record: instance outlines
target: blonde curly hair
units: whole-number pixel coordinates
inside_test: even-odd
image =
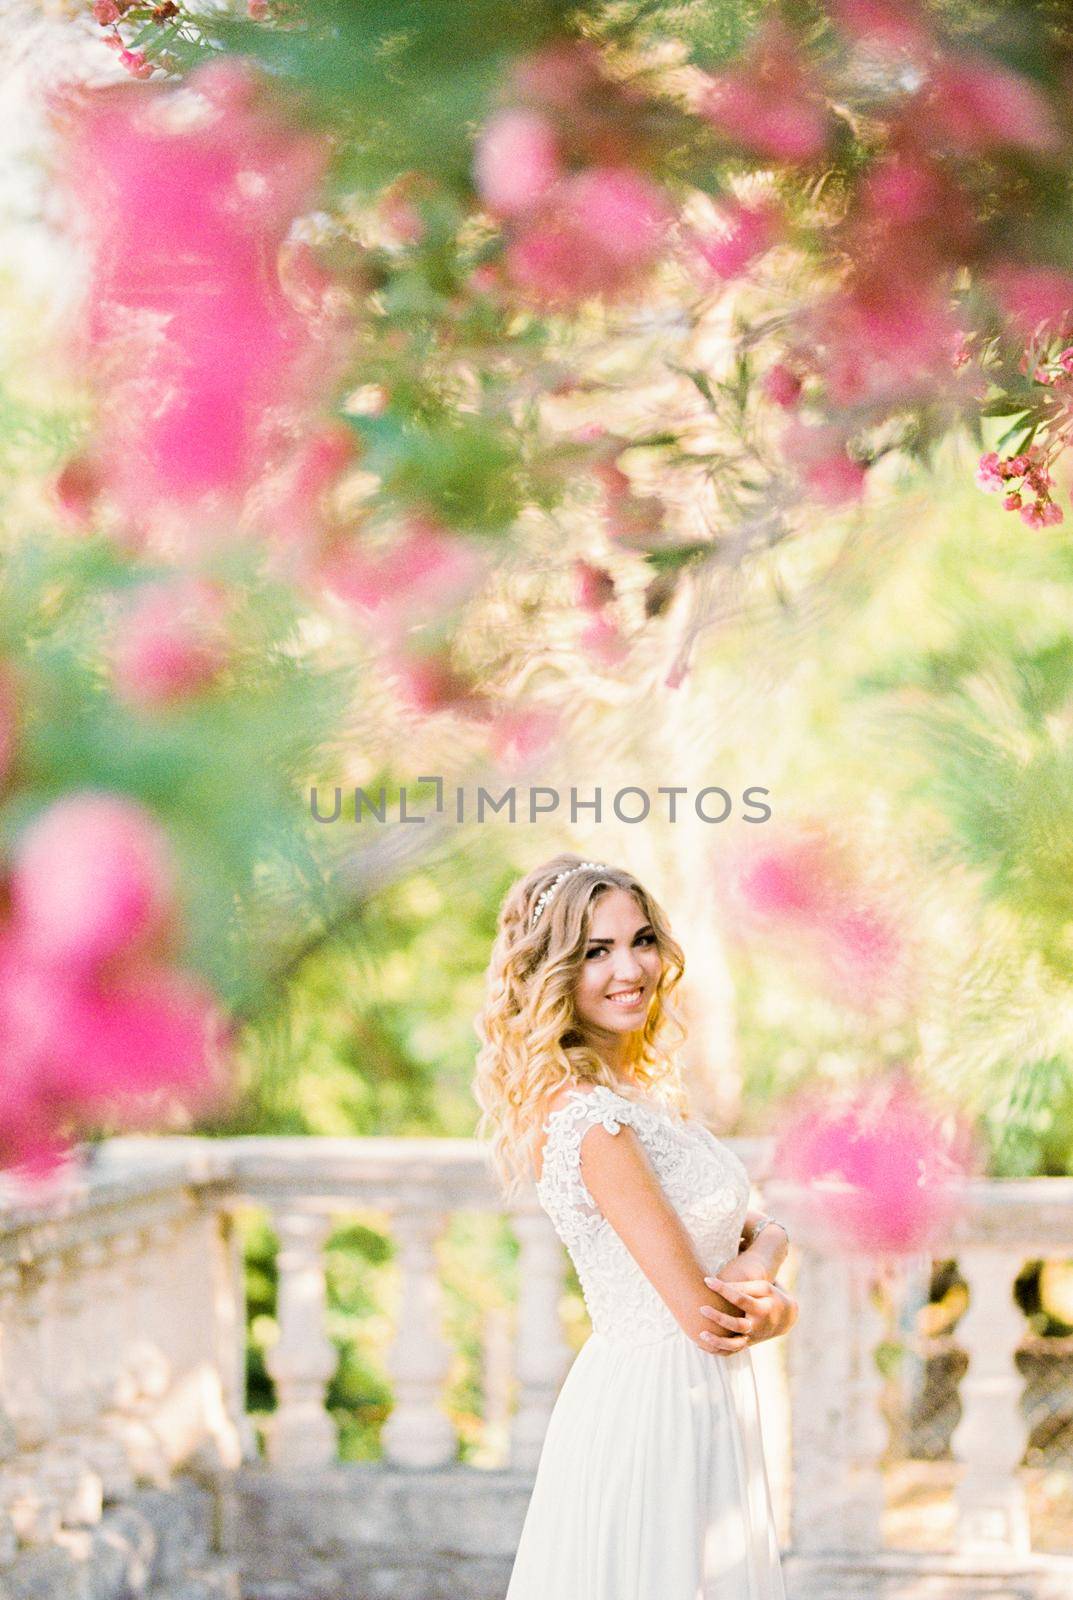
[[[472,1089],[481,1111],[476,1137],[490,1140],[490,1160],[507,1199],[514,1199],[534,1173],[547,1100],[560,1086],[583,1081],[620,1090],[621,1081],[584,1037],[574,1008],[573,993],[587,947],[593,907],[605,891],[618,887],[632,894],[653,929],[663,968],[643,1027],[628,1035],[622,1063],[638,1088],[684,1112],[688,1099],[674,1053],[686,1033],[671,999],[684,971],[684,956],[659,905],[630,872],[614,867],[573,871],[555,890],[534,927],[530,924],[536,901],[562,871],[583,866],[582,857],[562,853],[531,872],[508,892],[500,911],[495,942],[486,975],[486,1001],[474,1024],[480,1043]]]

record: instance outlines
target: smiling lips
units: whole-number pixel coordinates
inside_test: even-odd
[[[644,996],[644,989],[639,987],[626,991],[621,991],[606,997],[611,1003],[622,1009],[632,1009],[641,1004]]]

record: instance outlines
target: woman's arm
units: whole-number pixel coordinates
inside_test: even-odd
[[[772,1283],[786,1258],[788,1247],[788,1237],[784,1227],[761,1211],[749,1211],[745,1217],[738,1260],[747,1253],[750,1267],[759,1269],[751,1275],[768,1277]],[[761,1229],[761,1223],[768,1223]]]
[[[731,1303],[705,1285],[703,1266],[698,1262],[690,1236],[663,1189],[633,1128],[623,1124],[615,1135],[596,1123],[583,1136],[580,1153],[581,1174],[590,1195],[689,1338],[708,1353],[725,1353],[745,1347],[744,1317]],[[702,1305],[716,1309],[732,1320],[720,1324],[715,1345],[701,1338],[714,1327],[701,1313]]]

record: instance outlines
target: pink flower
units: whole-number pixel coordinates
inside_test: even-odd
[[[1030,527],[1037,528],[1044,526],[1046,520],[1042,503],[1037,501],[1027,505],[1023,505],[1020,509],[1020,515],[1023,522]]]
[[[424,652],[393,645],[386,658],[389,668],[396,678],[403,697],[413,710],[426,714],[450,710],[468,711],[475,707],[476,701],[472,682],[454,667],[449,650],[445,644]]]
[[[710,81],[700,114],[727,136],[766,157],[791,163],[809,161],[821,155],[827,147],[827,119],[819,88],[797,50],[794,40],[781,23],[773,22],[763,28],[740,63]]]
[[[530,209],[544,196],[561,174],[556,135],[550,123],[538,113],[522,109],[509,109],[496,113],[485,126],[478,139],[474,167],[476,188],[485,206],[503,216],[512,216]]]
[[[932,72],[926,110],[931,121],[955,148],[968,155],[1005,147],[1021,148],[1037,154],[1053,154],[1062,146],[1052,107],[1044,94],[1027,79],[984,57],[970,58],[962,54],[941,62]]]
[[[220,590],[203,579],[176,579],[144,586],[118,626],[112,644],[111,659],[114,685],[121,700],[139,709],[155,709],[189,699],[205,691],[216,681],[228,658],[229,642],[225,619],[227,604]]]
[[[834,426],[811,426],[794,417],[783,433],[783,443],[788,459],[794,464],[811,493],[825,504],[835,506],[859,499],[864,491],[867,476],[864,466],[847,455],[842,431]]]
[[[803,1240],[823,1248],[848,1252],[899,1254],[942,1249],[974,1158],[968,1128],[930,1106],[903,1071],[852,1090],[839,1093],[814,1090],[800,1096],[784,1121],[772,1160],[772,1178],[795,1188],[785,1199]]]
[[[1011,511],[1019,511],[1022,507],[1022,496],[1018,493],[1013,493],[1006,496],[1003,502],[1004,509]]]
[[[138,79],[146,79],[151,76],[154,68],[143,51],[123,49],[119,54],[119,62],[132,76]]]
[[[888,47],[918,50],[927,46],[932,35],[915,0],[831,0],[831,10],[840,26],[866,46],[881,44]]]
[[[975,480],[978,486],[990,492],[999,492],[1004,488],[1005,478],[997,452],[992,451],[984,454],[980,457],[975,473]]]
[[[465,602],[485,579],[487,569],[484,557],[470,541],[449,534],[431,519],[413,516],[401,535],[380,554],[369,552],[358,537],[338,542],[325,556],[320,569],[322,583],[341,598],[371,613],[387,639],[398,641],[408,629],[432,616],[440,616]]]
[[[599,50],[590,42],[559,40],[517,62],[511,74],[511,87],[516,94],[523,98],[562,112],[575,112],[583,101],[606,89],[607,81],[601,70]]]
[[[1073,374],[1073,346],[1062,351],[1057,358],[1057,363],[1062,367],[1063,371],[1069,374]]]
[[[66,155],[69,192],[83,219],[91,269],[81,331],[103,401],[99,453],[107,489],[132,522],[212,496],[234,505],[264,470],[265,418],[305,398],[324,358],[280,286],[274,262],[295,214],[310,203],[325,161],[325,146],[260,107],[257,77],[244,64],[212,63],[191,75],[182,91],[194,110],[180,121],[168,116],[173,90],[111,88],[87,92],[67,113]]]
[[[797,402],[802,392],[802,381],[799,375],[783,363],[776,363],[766,374],[763,381],[764,392],[772,402],[784,409],[791,409]]]
[[[74,994],[67,1009],[68,1042],[59,1065],[50,1076],[57,1091],[83,1109],[101,1101],[115,1109],[119,1102],[165,1087],[190,1093],[205,1088],[222,1024],[213,997],[203,985],[186,974],[153,967],[134,969],[115,984],[83,987]]]
[[[489,745],[494,761],[505,766],[519,766],[544,753],[552,743],[559,724],[559,716],[549,707],[521,706],[501,713],[492,720],[489,731]]]
[[[616,625],[603,614],[596,614],[580,634],[579,647],[582,654],[589,657],[604,667],[613,668],[626,660],[629,654],[629,646]]]
[[[1004,262],[994,267],[990,274],[990,285],[1001,308],[1010,321],[1014,333],[1028,340],[1049,325],[1062,329],[1068,324],[1073,307],[1073,276],[1054,268],[1025,266],[1016,263]]]
[[[254,21],[265,21],[269,16],[271,11],[267,0],[247,0],[247,18]]]
[[[99,464],[91,457],[85,454],[79,454],[69,459],[62,469],[54,484],[55,494],[62,510],[73,523],[86,524],[90,519],[103,485],[102,471]]]
[[[1046,501],[1043,506],[1043,517],[1044,525],[1049,526],[1060,524],[1064,521],[1064,514],[1061,508],[1054,501]]]
[[[115,0],[95,0],[92,8],[94,17],[99,25],[106,26],[116,23],[122,15],[121,9]]]
[[[640,174],[628,168],[593,168],[562,181],[550,192],[544,204],[527,215],[525,226],[514,238],[506,254],[507,272],[516,286],[539,301],[568,304],[596,295],[616,295],[632,285],[654,265],[673,215],[661,191]]]
[[[698,239],[697,246],[705,262],[720,278],[738,277],[750,263],[776,243],[782,232],[781,215],[773,205],[748,206],[732,203],[724,207],[720,228]]]
[[[176,915],[174,870],[167,839],[149,813],[129,798],[104,792],[78,791],[54,802],[23,831],[16,844],[10,881],[13,928],[28,953],[36,959],[66,967],[76,974],[93,970],[118,955],[127,955],[170,930]]]
[[[579,559],[574,562],[575,590],[575,603],[586,611],[599,611],[615,598],[615,585],[613,577],[606,570]]]

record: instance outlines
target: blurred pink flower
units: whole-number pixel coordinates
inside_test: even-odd
[[[510,243],[505,258],[508,275],[519,289],[542,302],[569,304],[595,295],[616,295],[631,287],[654,265],[674,215],[662,191],[640,173],[625,167],[596,167],[566,178],[550,190],[541,206],[526,215],[526,222]]]
[[[783,1120],[772,1161],[771,1178],[798,1187],[800,1193],[781,1202],[790,1210],[790,1225],[805,1242],[827,1249],[868,1253],[913,1253],[929,1248],[942,1250],[972,1163],[971,1141],[963,1123],[932,1108],[904,1073],[898,1072],[847,1092],[813,1091],[801,1096]]]
[[[511,84],[515,93],[522,97],[564,112],[575,112],[582,101],[600,90],[607,82],[601,70],[599,50],[588,40],[559,40],[518,61],[511,71]]]
[[[63,512],[71,521],[80,524],[88,524],[103,486],[103,477],[100,464],[90,455],[83,454],[70,457],[57,477],[53,486],[56,497]]]
[[[80,973],[91,972],[118,955],[126,956],[169,931],[176,917],[174,868],[166,836],[150,814],[132,799],[102,791],[82,790],[55,801],[27,826],[16,842],[10,874],[12,929],[29,956]]]
[[[866,483],[866,472],[863,465],[848,456],[842,431],[833,425],[809,425],[794,417],[783,432],[782,441],[787,458],[797,470],[803,482],[814,497],[825,504],[835,506],[861,499]]]
[[[66,186],[84,222],[91,272],[81,329],[103,397],[100,450],[108,488],[126,514],[136,519],[172,502],[189,503],[211,492],[233,504],[263,469],[263,420],[281,405],[298,403],[308,392],[317,364],[309,331],[282,291],[275,265],[280,246],[295,214],[312,201],[327,157],[322,142],[286,124],[262,99],[253,70],[234,61],[211,63],[192,74],[183,89],[109,89],[86,91],[66,105]]]
[[[827,119],[820,86],[798,51],[793,37],[782,23],[773,20],[762,28],[741,61],[709,81],[700,112],[716,129],[750,149],[775,160],[795,163],[816,159],[827,146]]]
[[[801,377],[784,363],[776,363],[766,374],[763,381],[764,392],[772,402],[784,409],[790,409],[795,405],[800,397],[803,385]]]
[[[554,738],[559,725],[559,715],[549,707],[520,706],[496,714],[492,719],[489,730],[489,748],[494,760],[501,765],[512,766],[523,764],[548,749]]]
[[[993,267],[989,275],[989,284],[1004,314],[1009,318],[1014,333],[1020,337],[1029,338],[1048,325],[1061,332],[1068,331],[1073,315],[1073,275],[1055,268],[1027,266],[1012,262],[1002,262]]]
[[[629,655],[629,647],[619,628],[604,614],[596,614],[580,634],[578,645],[580,653],[591,658],[603,667],[614,667],[621,664]]]
[[[415,515],[406,523],[390,546],[377,553],[366,548],[359,534],[334,541],[325,552],[318,570],[322,584],[347,602],[367,611],[383,639],[397,641],[411,626],[452,610],[470,597],[487,576],[486,558],[471,541],[449,533],[430,518]]]
[[[426,714],[449,710],[468,712],[478,709],[478,701],[472,681],[457,670],[452,661],[448,645],[439,645],[423,651],[397,642],[386,653],[386,663],[396,679],[403,698],[413,710]]]
[[[923,49],[931,42],[931,31],[916,0],[831,0],[831,10],[839,25],[865,45],[881,44],[891,48]]]
[[[181,1091],[187,1096],[207,1087],[213,1052],[219,1041],[221,1022],[213,996],[204,985],[187,974],[161,967],[133,969],[114,984],[78,987],[66,1008],[65,1044],[51,1080],[64,1099],[84,1110],[98,1100],[114,1108],[120,1100],[164,1088]]]
[[[153,709],[180,702],[205,691],[217,679],[229,656],[229,640],[226,624],[227,602],[220,588],[201,578],[178,578],[144,586],[117,626],[112,642],[111,661],[114,684],[118,697],[138,709]]]
[[[575,603],[583,609],[589,611],[599,611],[615,598],[615,584],[612,575],[604,569],[578,558],[574,563]]]
[[[16,927],[0,928],[0,1054],[5,1066],[0,1078],[0,1166],[26,1167],[28,1176],[45,1176],[64,1158],[70,1137],[81,1121],[107,1116],[130,1124],[153,1119],[152,1103],[144,1098],[161,1089],[180,1095],[186,1109],[201,1108],[222,1099],[227,1087],[220,1071],[229,1039],[222,1015],[209,991],[189,974],[157,967],[132,967],[106,982],[64,963],[45,959],[27,945]]]
[[[120,6],[113,0],[95,0],[92,9],[94,18],[99,25],[106,26],[113,24],[119,20],[122,14]]]
[[[477,191],[489,209],[503,216],[510,216],[529,209],[539,201],[560,175],[557,139],[551,124],[537,112],[521,109],[508,109],[496,113],[483,128],[477,142],[474,169]]]
[[[1009,70],[987,57],[972,58],[961,53],[940,61],[930,74],[926,103],[928,119],[944,138],[963,154],[977,154],[1004,147],[1014,147],[1040,154],[1052,154],[1061,149],[1061,138],[1052,107],[1044,93],[1021,74]]]
[[[788,830],[746,850],[728,863],[726,872],[729,918],[746,932],[755,931],[785,943],[798,960],[809,960],[821,974],[823,985],[858,1006],[871,1007],[881,998],[902,993],[911,977],[910,949],[892,912],[862,880],[853,861],[826,828],[816,825],[795,833]]]
[[[697,247],[704,260],[717,276],[730,279],[739,276],[749,264],[778,241],[782,231],[782,220],[778,209],[770,204],[749,206],[734,202],[723,205],[720,224],[717,229],[698,238]]]

